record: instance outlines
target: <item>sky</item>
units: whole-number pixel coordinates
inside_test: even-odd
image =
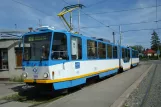
[[[144,22],[150,22],[148,23],[137,24],[127,25],[121,25],[121,31],[133,30],[146,29],[157,29],[156,19],[156,0],[80,0],[80,3],[84,5],[85,7],[81,9],[80,16],[80,33],[86,36],[109,39],[112,43],[112,32],[115,32],[115,38],[117,43],[119,39],[119,26],[110,26],[111,25],[116,25],[132,23]],[[65,0],[66,2],[63,0],[1,0],[0,7],[0,30],[6,29],[10,30],[11,29],[15,29],[15,23],[18,30],[26,30],[30,27],[36,28],[39,26],[39,22],[45,26],[52,26],[56,29],[61,29],[65,30],[65,28],[57,14],[61,11],[64,6],[68,6],[70,4],[77,4],[79,0]],[[141,45],[146,48],[150,48],[150,41],[153,30],[144,30],[140,31],[131,31],[122,33],[122,45],[126,46]],[[77,10],[73,12],[73,21],[74,31],[78,31],[78,12]],[[157,20],[161,20],[161,0],[157,0]],[[115,11],[135,9],[136,8],[143,8],[145,9],[139,9],[130,11],[114,12]],[[157,32],[159,37],[161,38],[161,29],[160,29],[155,31]],[[161,28],[161,21],[158,21],[158,28]],[[69,19],[69,15],[66,15],[66,18]],[[95,14],[97,13],[101,13],[104,12],[104,14]],[[144,8],[145,7],[153,7],[151,8]],[[85,15],[84,13],[88,14],[90,15]],[[104,27],[109,25],[110,27]],[[82,28],[87,27],[89,28]]]

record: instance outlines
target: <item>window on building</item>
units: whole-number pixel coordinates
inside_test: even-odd
[[[117,58],[118,54],[117,56],[117,46],[113,46],[113,58]]]
[[[72,36],[71,39],[71,56],[72,60],[82,59],[82,39],[79,37]]]
[[[51,59],[56,60],[67,60],[68,59],[67,48],[67,38],[65,34],[63,33],[61,33],[55,32],[53,37],[52,52],[51,51],[52,55],[51,53]]]
[[[99,58],[104,59],[106,58],[106,47],[104,43],[100,43],[99,41],[98,46],[98,52]]]
[[[8,68],[8,50],[6,49],[0,49],[0,69],[3,70],[7,70]]]
[[[108,44],[107,45],[107,58],[112,58],[112,45]]]
[[[97,42],[92,40],[87,40],[87,55],[88,59],[93,59],[97,58]]]

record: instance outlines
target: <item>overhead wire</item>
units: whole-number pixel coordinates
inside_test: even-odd
[[[129,23],[125,24],[113,25],[108,25],[108,26],[102,22],[98,20],[91,16],[90,15],[92,14],[85,13],[82,11],[81,11],[83,14],[89,16],[89,17],[103,25],[105,26],[101,26],[89,27],[81,27],[84,28],[88,28],[103,27],[107,27],[114,31],[116,30],[113,29],[109,27],[112,26],[127,25],[137,24],[146,23],[151,23],[149,22],[143,22]],[[29,5],[27,5],[23,3],[16,0],[11,0],[13,1],[20,4],[25,6],[36,10],[46,15],[51,16],[53,16],[49,14],[40,10]],[[133,10],[142,9],[148,8],[152,8],[155,6],[152,6],[148,7],[138,8],[125,10],[115,11],[111,11],[114,12],[129,11]],[[158,28],[158,22],[161,21],[161,20],[157,20],[158,19],[157,16],[157,7],[161,6],[161,5],[157,5],[157,0],[156,1],[156,7],[155,5],[156,8],[156,21],[152,21],[155,22],[156,22],[157,25],[157,29],[156,30],[161,29],[161,28]],[[122,33],[128,32],[131,31],[136,31],[149,30],[153,30],[155,29],[140,29],[136,30],[132,30],[122,31]],[[91,13],[93,14],[97,14],[108,13],[112,13],[110,12],[101,12],[99,13]],[[70,4],[64,0],[63,1],[68,4]],[[103,1],[105,0],[100,0]]]
[[[149,30],[157,30],[161,29],[161,28],[155,28],[157,29],[150,28],[152,29],[140,29],[136,30],[138,29],[134,30],[131,30],[121,31],[122,33],[134,31],[138,31]]]
[[[42,13],[48,16],[52,16],[53,18],[54,16],[52,16],[52,15],[40,10],[32,6],[25,4],[25,3],[20,2],[16,0],[12,0],[13,2],[15,2],[24,6],[28,7],[28,8],[31,8]],[[58,14],[55,12],[55,14]],[[55,16],[55,17],[57,17]],[[67,29],[67,28],[65,27]],[[61,20],[61,19],[60,19]]]
[[[22,5],[36,10],[46,15],[51,16],[51,15],[45,12],[43,12],[43,11],[33,7],[29,5],[27,5],[23,3],[16,0],[12,0],[12,1]]]
[[[88,7],[85,8],[89,8],[93,6],[98,4],[99,3],[103,3],[109,0],[101,0],[92,4],[86,6]]]
[[[87,12],[88,15],[101,14],[113,13],[118,12],[131,11],[139,10],[144,9],[151,8],[155,8],[156,6],[149,6],[147,7],[143,7],[130,9],[118,10],[111,11],[105,12],[103,12],[91,13],[88,14]],[[156,7],[160,7],[161,5],[159,5]]]
[[[115,30],[111,28],[107,25],[106,25],[102,22],[98,20],[90,15],[89,15],[86,13],[82,11],[81,12],[89,17],[103,25],[108,28],[114,31],[116,31],[114,32],[119,34],[120,33]],[[65,0],[61,0],[63,1],[67,4],[71,5],[71,4],[65,1]]]
[[[108,25],[109,27],[112,26],[119,26],[122,25],[120,26],[132,25],[139,24],[148,23],[157,22],[161,21],[161,20],[156,20],[158,21],[144,21],[131,23],[127,23],[114,25]],[[94,26],[92,27],[82,27],[79,29],[90,28],[97,28],[106,27],[104,26]]]
[[[156,6],[150,6],[146,7],[138,8],[131,9],[119,10],[108,12],[101,12],[93,13],[87,14],[89,13],[83,13],[82,11],[83,14],[89,16],[90,17],[101,24],[105,26],[95,26],[98,27],[106,27],[110,28],[110,26],[114,26],[127,25],[141,24],[144,23],[151,23],[148,21],[144,22],[146,21],[142,22],[130,23],[115,25],[110,25],[108,26],[103,23],[100,21],[92,17],[91,15],[96,14],[101,14],[112,13],[117,12],[132,11],[139,10],[143,9],[152,8],[156,7],[156,21],[152,21],[152,22],[156,22],[157,25],[157,30],[160,29],[161,29],[161,28],[158,28],[158,24],[157,23],[160,21],[161,21],[160,19],[159,21],[157,18],[157,7],[159,7],[161,6],[161,5],[157,5],[157,0],[156,1]],[[121,33],[124,33],[132,31],[136,31],[151,30],[155,30],[153,29],[137,29],[139,30],[134,29],[136,30],[131,30],[121,31]],[[80,29],[85,28],[96,28],[94,27],[83,27]],[[68,4],[70,3],[68,3],[64,0],[62,1],[66,2]],[[103,1],[105,0],[100,0]]]
[[[110,11],[104,12],[90,13],[86,13],[89,15],[103,14],[114,13],[119,12],[132,11],[145,9],[150,8],[155,8],[156,6],[149,6],[147,7],[143,7],[130,9],[118,10]],[[158,6],[156,7],[161,7],[161,5],[156,5]],[[77,16],[76,14],[75,16]]]

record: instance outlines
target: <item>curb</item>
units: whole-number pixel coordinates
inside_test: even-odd
[[[154,65],[155,64],[151,64],[151,66],[146,70],[148,71],[146,71],[142,74],[141,75],[139,78],[139,79],[136,80],[123,94],[109,107],[122,107],[126,100],[130,95],[133,91],[133,90],[137,88],[141,82],[151,69]]]

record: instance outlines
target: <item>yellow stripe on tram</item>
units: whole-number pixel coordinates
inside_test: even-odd
[[[66,81],[73,80],[85,77],[90,76],[101,73],[105,72],[119,68],[120,67],[114,67],[116,68],[111,68],[99,71],[90,73],[77,76],[66,78],[58,79],[52,80],[48,80],[38,79],[37,78],[36,83],[48,83],[61,82]],[[23,81],[27,83],[30,82],[30,83],[33,82],[35,81],[33,79],[26,79]]]

